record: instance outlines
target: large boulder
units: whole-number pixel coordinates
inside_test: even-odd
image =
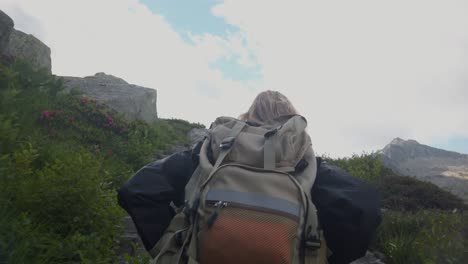
[[[129,84],[125,81],[116,77],[102,73],[83,78],[75,77],[63,77],[65,81],[66,90],[70,90],[76,88],[84,93],[88,96],[108,105],[110,107],[118,112],[122,113],[129,119],[138,119],[150,122],[157,120],[156,103],[157,96],[156,90]],[[51,73],[51,49],[34,36],[14,29],[14,24],[11,18],[0,10],[0,58],[3,60],[9,60],[13,61],[17,59],[28,62],[35,70],[44,69]]]
[[[38,39],[32,35],[28,34],[22,32],[17,30],[13,30],[10,36],[9,41],[2,55],[12,58],[26,61],[35,69],[44,69],[51,73],[51,49]]]
[[[0,54],[3,54],[3,52],[8,44],[10,37],[10,35],[13,30],[14,24],[12,19],[6,14],[0,10]]]
[[[7,60],[15,60],[17,59],[27,61],[35,70],[44,69],[51,73],[51,52],[50,48],[34,36],[14,29],[14,22],[9,16],[0,10],[0,58]]]
[[[69,91],[74,88],[82,92],[86,95],[98,101],[106,104],[113,109],[123,114],[128,118],[132,120],[139,119],[147,122],[151,122],[157,120],[157,113],[156,106],[157,94],[156,90],[135,85],[128,83],[122,79],[114,76],[103,73],[98,73],[94,75],[82,78],[78,77],[62,77],[64,80],[65,90]]]

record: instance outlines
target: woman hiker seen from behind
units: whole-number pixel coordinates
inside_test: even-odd
[[[307,123],[305,118],[299,115],[289,100],[281,93],[274,91],[264,91],[257,96],[249,109],[237,119],[222,116],[213,122],[205,139],[199,142],[190,150],[179,152],[145,166],[119,189],[118,202],[131,216],[145,247],[152,256],[155,263],[329,263],[336,264],[347,263],[364,256],[381,219],[378,193],[371,186],[315,156],[309,135],[305,131]]]

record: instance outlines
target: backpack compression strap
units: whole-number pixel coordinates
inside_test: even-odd
[[[296,169],[293,167],[282,167],[276,168],[276,146],[278,143],[279,137],[278,133],[283,129],[296,131],[297,134],[303,133],[307,126],[307,123],[304,117],[297,115],[292,117],[285,123],[266,132],[264,135],[265,140],[264,145],[264,169],[272,170],[277,169],[281,171],[290,172],[294,171]]]
[[[201,186],[202,187],[211,179],[213,175],[224,160],[231,151],[235,140],[240,133],[242,131],[246,124],[245,122],[236,122],[229,135],[221,142],[220,147],[221,151],[212,170],[209,175],[205,181]]]
[[[275,152],[276,135],[278,128],[273,129],[275,130],[271,130],[266,133],[265,132],[264,138],[265,136],[264,151],[264,169],[273,170],[276,168],[276,150]]]
[[[220,145],[221,151],[209,175],[200,187],[202,187],[207,184],[221,164],[232,150],[232,146],[234,142],[237,137],[242,131],[246,124],[245,122],[236,122],[236,123],[227,137],[222,141]],[[186,244],[190,241],[187,254],[188,256],[188,264],[198,264],[197,257],[197,238],[193,236],[198,232],[195,228],[195,224],[197,221],[196,217],[192,222],[188,233],[187,238],[181,250],[183,251]],[[181,259],[179,257],[176,263]]]

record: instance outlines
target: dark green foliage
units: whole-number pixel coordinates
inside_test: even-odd
[[[346,158],[332,159],[328,157],[322,157],[327,161],[347,171],[353,175],[367,181],[374,182],[382,175],[388,171],[388,169],[384,167],[377,155],[373,154],[368,154],[364,153],[360,155],[354,153],[351,158]]]
[[[441,188],[431,183],[418,180],[414,178],[404,176],[392,175],[382,175],[376,184],[376,185],[380,192],[382,200],[382,207],[393,210],[406,211],[416,211],[424,209],[438,209],[443,210],[462,209],[466,209],[466,206],[460,198]]]
[[[388,264],[394,264],[459,263],[468,263],[468,215],[465,211],[466,206],[461,199],[431,183],[420,181],[410,177],[400,176],[383,166],[379,156],[375,154],[354,155],[350,158],[336,159],[324,158],[329,162],[341,167],[354,175],[367,181],[380,191],[382,207],[386,209],[383,215],[383,222],[379,229],[377,238],[372,248],[385,254]]]
[[[0,64],[0,216],[0,263],[112,263],[115,259],[115,242],[120,233],[121,220],[125,213],[116,205],[116,189],[135,171],[176,142],[185,141],[185,133],[193,126],[185,121],[163,120],[150,124],[137,121],[129,122],[106,106],[77,93],[67,94],[62,92],[62,84],[60,80],[44,72],[33,71],[27,64],[17,63],[7,67]]]
[[[423,209],[438,209],[442,210],[461,209],[466,208],[461,199],[447,191],[446,191],[431,183],[421,181],[411,177],[397,175],[389,169],[383,166],[380,156],[375,154],[364,154],[358,155],[354,155],[350,158],[332,159],[325,156],[325,160],[342,168],[357,177],[367,181],[378,189],[381,195],[382,207],[393,210],[406,211],[415,211]]]

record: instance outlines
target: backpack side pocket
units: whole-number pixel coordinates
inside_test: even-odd
[[[179,253],[182,248],[182,245],[186,235],[187,231],[189,228],[189,224],[188,220],[183,212],[176,215],[172,220],[169,226],[164,234],[161,238],[156,244],[149,252],[153,259],[151,262],[153,264],[161,264],[172,263],[175,259],[179,257]]]

